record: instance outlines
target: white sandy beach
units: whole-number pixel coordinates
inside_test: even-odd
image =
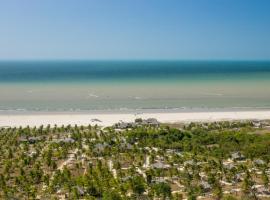
[[[137,118],[155,118],[161,122],[164,123],[191,122],[192,121],[196,122],[200,121],[205,122],[215,121],[230,120],[247,120],[256,119],[261,120],[266,119],[270,119],[270,111],[230,111],[226,112],[222,111],[223,112],[196,112],[162,113],[154,113],[130,114],[84,114],[72,113],[64,114],[66,113],[56,114],[52,113],[40,114],[12,114],[0,115],[0,126],[3,127],[8,126],[12,127],[16,127],[20,126],[24,127],[29,125],[30,127],[50,124],[52,125],[56,124],[57,125],[86,125],[90,124],[92,125],[97,124],[103,126],[109,126],[120,121],[130,122],[135,120]],[[98,122],[92,119],[97,119],[102,122]]]

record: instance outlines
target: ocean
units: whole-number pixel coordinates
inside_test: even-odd
[[[25,112],[51,111],[60,112],[70,111],[87,112],[126,112],[133,111],[143,112],[147,110],[155,111],[159,110],[172,111],[217,110],[239,110],[270,109],[270,61],[265,61],[0,61],[0,110],[4,112],[8,111]]]

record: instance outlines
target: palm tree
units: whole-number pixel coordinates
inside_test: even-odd
[[[262,180],[265,188],[268,189],[269,187],[269,180],[268,176],[265,171],[265,170],[264,168],[262,175]]]
[[[257,200],[258,199],[256,195],[256,189],[252,186],[254,185],[254,181],[253,181],[251,176],[248,170],[246,168],[246,174],[242,184],[242,188],[245,195],[250,196],[250,194],[253,198],[253,199]]]
[[[130,186],[131,184],[131,189],[132,189],[134,193],[137,197],[139,200],[140,195],[142,195],[145,190],[145,183],[144,179],[140,176],[135,176],[131,179]]]
[[[219,180],[216,180],[214,184],[213,185],[213,193],[217,200],[218,200],[222,199],[223,195],[222,187],[219,182]]]
[[[159,184],[154,185],[154,189],[155,193],[158,197],[162,197],[163,200],[164,200],[168,197],[169,198],[171,198],[171,190],[170,185],[164,182],[160,182],[162,183],[157,183]]]

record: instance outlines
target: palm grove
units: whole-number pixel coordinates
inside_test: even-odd
[[[111,127],[85,126],[47,126],[19,128],[0,128],[0,199],[102,199],[106,200],[129,199],[261,199],[270,199],[269,185],[270,133],[266,122],[259,122],[260,126],[256,126],[250,121],[240,122],[194,123],[175,125],[158,125],[138,124],[128,127],[115,126]]]

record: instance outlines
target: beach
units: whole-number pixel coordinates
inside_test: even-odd
[[[188,112],[177,112],[143,113],[134,114],[134,113],[78,113],[44,113],[22,114],[5,114],[0,115],[0,127],[24,127],[29,126],[31,127],[43,125],[45,126],[49,124],[58,126],[65,125],[89,125],[110,126],[118,122],[122,121],[127,122],[131,122],[138,118],[146,119],[149,118],[156,118],[159,122],[164,123],[178,123],[201,122],[226,121],[241,120],[259,120],[270,119],[270,110],[262,110],[260,111],[226,111],[218,112],[220,111]]]

